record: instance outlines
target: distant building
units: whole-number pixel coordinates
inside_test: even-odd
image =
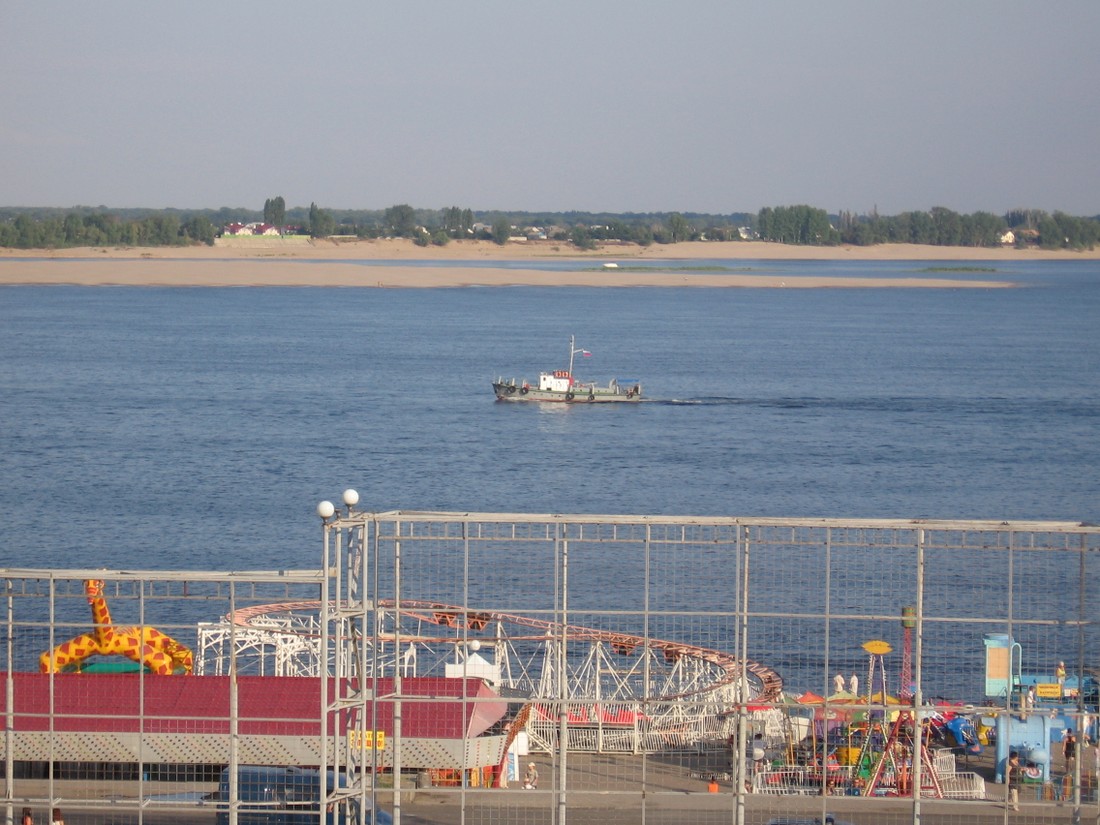
[[[225,226],[223,230],[223,235],[244,236],[278,236],[282,234],[279,228],[271,224],[260,222],[251,222],[247,224],[243,224],[239,222],[233,222]]]

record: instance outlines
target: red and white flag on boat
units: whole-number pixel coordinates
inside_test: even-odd
[[[591,357],[592,353],[589,351],[585,350],[581,350],[581,353],[583,357]]]

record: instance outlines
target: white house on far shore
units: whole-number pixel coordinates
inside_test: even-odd
[[[260,222],[252,222],[245,224],[234,222],[225,226],[224,231],[224,235],[249,236],[278,236],[282,234],[279,228],[271,224]]]

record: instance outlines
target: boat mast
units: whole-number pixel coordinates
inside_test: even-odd
[[[572,379],[572,374],[574,362],[574,357],[578,350],[574,348],[575,346],[575,336],[571,334],[570,341],[569,372],[570,382]]]

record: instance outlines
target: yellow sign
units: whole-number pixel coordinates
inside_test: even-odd
[[[385,732],[380,730],[376,731],[356,729],[352,729],[348,731],[348,743],[350,748],[362,750],[385,750]]]
[[[1038,698],[1051,699],[1058,699],[1062,698],[1060,687],[1058,683],[1037,683],[1035,686],[1035,693]]]

